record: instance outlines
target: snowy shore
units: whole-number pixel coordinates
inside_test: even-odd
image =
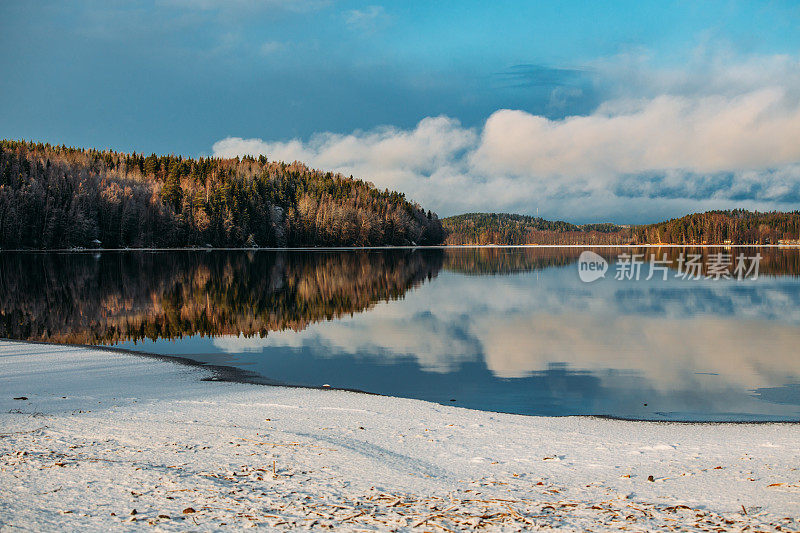
[[[99,531],[112,529],[207,530],[244,526],[354,530],[562,529],[587,530],[715,530],[723,529],[800,530],[800,424],[676,424],[630,422],[578,417],[560,418],[527,417],[475,411],[410,400],[331,390],[296,389],[214,381],[215,370],[102,350],[0,341],[0,531],[35,530]]]

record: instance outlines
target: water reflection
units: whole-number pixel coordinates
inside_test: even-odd
[[[197,334],[212,336],[230,334],[261,335],[285,329],[300,330],[319,320],[328,320],[366,310],[376,302],[400,298],[409,289],[436,275],[442,264],[442,250],[422,251],[387,250],[379,252],[368,251],[303,253],[279,252],[127,252],[98,254],[60,253],[0,254],[0,337],[54,342],[92,344],[148,339],[175,339]]]
[[[800,419],[800,278],[800,252],[765,248],[759,280],[685,280],[615,281],[612,276],[588,285],[580,282],[574,262],[582,250],[575,248],[491,248],[471,249],[316,252],[104,253],[98,258],[83,254],[0,254],[0,336],[64,342],[104,343],[152,352],[185,355],[202,361],[238,366],[282,383],[351,388],[491,410],[547,415],[592,414],[651,419],[704,420]],[[600,248],[597,252],[613,261],[620,250]],[[680,249],[664,250],[675,261]]]

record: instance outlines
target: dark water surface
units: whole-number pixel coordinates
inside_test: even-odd
[[[207,251],[60,253],[0,253],[0,337],[51,342],[106,345],[238,367],[277,383],[348,388],[487,410],[539,415],[597,415],[656,420],[800,420],[800,249],[641,249],[640,254],[667,253],[668,280],[659,272],[647,281],[648,265],[643,265],[640,279],[614,280],[621,254],[631,254],[632,249],[594,249],[611,264],[605,277],[591,283],[580,281],[577,261],[582,248],[519,248],[287,251]],[[758,279],[682,279],[677,276],[680,253],[701,253],[705,275],[715,253],[762,255]]]

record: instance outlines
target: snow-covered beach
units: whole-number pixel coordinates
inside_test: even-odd
[[[99,530],[118,529],[206,530],[247,526],[352,530],[563,529],[586,530],[716,530],[750,528],[754,530],[799,530],[800,519],[800,426],[796,424],[682,424],[634,422],[581,417],[547,418],[482,412],[412,400],[339,391],[271,387],[215,380],[212,369],[98,349],[0,341],[0,530]]]

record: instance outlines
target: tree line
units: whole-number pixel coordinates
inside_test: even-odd
[[[537,217],[500,213],[471,213],[441,219],[446,235],[446,244],[482,245],[489,244],[521,245],[530,244],[557,245],[578,244],[590,245],[653,244],[676,244],[691,245],[714,244],[776,244],[787,241],[797,243],[800,238],[800,211],[784,212],[753,212],[741,209],[734,209],[692,214],[662,222],[635,226],[625,226],[606,223],[577,225],[561,221],[550,221]]]
[[[560,245],[575,244],[627,244],[630,240],[630,232],[625,228],[611,224],[597,224],[577,225],[562,221],[551,221],[540,217],[503,213],[469,213],[441,219],[446,233],[446,244],[462,244],[475,245],[498,244],[513,245],[536,244]]]
[[[637,242],[648,243],[693,244],[717,244],[729,242],[733,244],[777,244],[781,241],[797,241],[800,237],[800,211],[784,212],[753,212],[741,209],[721,210],[689,215],[664,222],[636,227],[634,232]]]
[[[215,246],[222,247],[381,246],[388,245],[483,244],[687,244],[769,244],[800,239],[800,212],[752,212],[740,209],[699,213],[649,225],[577,224],[528,216],[502,213],[469,213],[442,219],[406,199],[403,193],[378,189],[368,181],[308,168],[305,164],[270,161],[265,156],[236,158],[189,158],[75,148],[30,142],[0,140],[0,249],[34,249]]]
[[[57,249],[96,246],[105,248],[210,246],[221,247],[258,247],[420,245],[440,244],[445,237],[438,216],[407,200],[403,193],[378,189],[367,181],[310,168],[299,162],[287,163],[268,160],[266,156],[235,158],[188,158],[74,148],[32,142],[0,140],[0,248]]]

